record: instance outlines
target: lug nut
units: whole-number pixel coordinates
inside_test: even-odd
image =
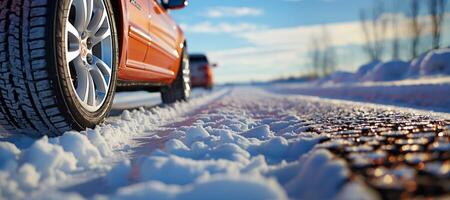
[[[90,54],[89,53],[86,57],[88,63],[91,64],[93,63],[93,56]]]
[[[88,38],[87,40],[87,44],[88,46],[92,45],[92,41],[91,38]]]

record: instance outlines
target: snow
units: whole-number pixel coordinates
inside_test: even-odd
[[[421,66],[423,61],[427,54],[425,53],[422,54],[416,58],[414,58],[411,62],[407,74],[406,72],[406,77],[419,77],[421,69]]]
[[[5,142],[0,142],[0,168],[1,170],[10,171],[14,170],[17,166],[17,159],[20,153],[20,151],[14,144]]]
[[[22,137],[5,137],[0,144],[0,199],[109,199],[254,199],[377,199],[378,197],[362,182],[353,180],[346,162],[324,148],[328,145],[338,145],[345,142],[336,140],[323,143],[328,136],[310,132],[316,126],[296,110],[326,101],[322,99],[271,94],[257,88],[223,89],[197,97],[188,102],[182,102],[169,106],[160,106],[122,111],[121,115],[108,118],[105,123],[95,128],[80,132],[69,131],[62,136],[55,138],[44,137],[36,140]],[[360,154],[354,158],[375,159],[383,156],[378,152]],[[425,169],[442,175],[442,167],[430,165]],[[436,142],[433,147],[446,150],[445,147]],[[408,174],[408,169],[402,169],[394,172]],[[347,102],[342,105],[353,106],[354,102]],[[356,151],[370,150],[362,146]],[[415,160],[414,155],[410,158],[411,162]],[[304,100],[308,103],[298,104]]]
[[[87,136],[78,133],[78,132],[71,131],[66,133],[57,139],[59,143],[63,148],[67,152],[71,152],[75,156],[82,167],[88,168],[99,164],[102,159],[99,149],[93,145],[90,141]]]
[[[330,152],[323,150],[318,150],[309,155],[303,156],[298,162],[302,164],[292,174],[296,175],[292,179],[285,184],[289,195],[301,199],[332,199],[339,191],[339,186],[344,184],[349,175],[349,173],[342,160],[334,160]],[[320,192],[317,192],[316,188],[320,188]]]
[[[395,61],[383,62],[378,64],[362,78],[362,80],[367,81],[388,81],[399,80],[403,78],[408,70],[410,64],[407,62],[402,61],[398,60],[393,60]]]
[[[368,188],[368,187],[361,183],[356,182],[352,182],[350,183],[345,185],[342,190],[337,196],[336,199],[339,200],[364,200],[377,199],[381,199],[374,191]]]
[[[450,75],[450,49],[439,49],[437,50],[433,50],[426,54],[426,55],[423,59],[420,66],[420,75],[424,76],[437,75]]]
[[[198,181],[191,185],[187,186],[166,185],[160,182],[151,181],[142,183],[119,189],[116,195],[111,199],[153,199],[157,200],[176,199],[215,199],[219,200],[236,199],[277,199],[282,200],[287,198],[281,187],[273,180],[264,178],[259,176],[218,176]]]
[[[174,118],[195,109],[224,94],[225,91],[219,91],[210,95],[198,98],[188,103],[177,103],[170,107],[157,107],[150,110],[141,109],[130,111],[124,111],[123,116],[109,118],[108,123],[97,126],[95,130],[90,129],[80,132],[70,131],[59,137],[50,139],[46,137],[35,140],[25,136],[7,135],[1,137],[0,148],[0,175],[1,179],[0,188],[0,199],[20,199],[32,195],[34,199],[59,199],[63,197],[69,199],[84,199],[78,194],[69,194],[56,191],[45,192],[51,188],[72,185],[84,179],[95,178],[104,173],[109,187],[119,187],[129,183],[127,178],[117,179],[130,172],[131,166],[130,161],[125,158],[133,145],[133,138]]]
[[[201,126],[196,126],[198,127],[191,127],[187,130],[185,134],[186,136],[185,141],[186,145],[190,145],[194,142],[198,140],[203,140],[201,139],[207,138],[210,136],[208,132]]]
[[[348,83],[357,81],[357,78],[355,78],[355,74],[349,72],[337,71],[319,80],[319,84],[325,84],[344,83]]]
[[[417,79],[409,79],[396,81],[376,82],[358,82],[347,84],[315,85],[300,83],[278,84],[265,85],[264,88],[275,93],[288,94],[295,94],[337,99],[341,99],[391,105],[430,110],[441,112],[450,112],[450,83],[450,77],[432,77]]]
[[[360,67],[359,68],[355,74],[355,76],[359,79],[360,79],[365,76],[368,72],[372,71],[377,65],[381,63],[381,61],[375,60],[363,65]]]
[[[66,174],[75,171],[77,168],[77,164],[79,164],[77,159],[72,152],[66,152],[62,146],[55,144],[50,143],[47,137],[38,140],[29,148],[24,150],[21,154],[20,161],[33,165],[44,180],[40,181],[48,181],[53,182],[66,176]],[[80,158],[84,161],[86,159]],[[81,145],[79,148],[83,148]]]
[[[262,125],[264,126],[257,127],[247,131],[241,134],[243,136],[249,138],[256,138],[261,140],[262,139],[266,139],[274,135],[269,131],[270,127],[267,125]]]

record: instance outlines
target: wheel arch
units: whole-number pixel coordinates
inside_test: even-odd
[[[123,68],[125,67],[126,59],[126,54],[127,48],[123,48],[127,46],[128,42],[127,36],[128,28],[127,10],[126,7],[126,0],[109,0],[112,5],[113,9],[118,39],[119,51],[119,64],[118,69],[119,71]]]
[[[180,69],[183,57],[183,53],[187,53],[188,55],[188,49],[187,40],[185,38],[183,33],[181,31],[180,34],[180,41],[183,41],[179,43],[181,47],[178,51],[179,51],[180,58],[178,64],[176,68],[175,77],[179,74],[181,70]]]

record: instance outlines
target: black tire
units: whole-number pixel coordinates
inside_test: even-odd
[[[189,98],[191,92],[190,73],[189,61],[186,49],[186,46],[183,50],[182,55],[182,59],[180,63],[180,67],[176,78],[173,83],[168,86],[164,86],[161,88],[161,92],[162,102],[166,104],[169,104],[174,103],[178,101],[187,101]]]
[[[69,130],[84,130],[88,127],[92,127],[101,122],[108,114],[112,104],[115,87],[118,58],[117,38],[113,12],[110,2],[106,0],[105,5],[108,12],[112,35],[113,58],[111,81],[105,102],[101,108],[95,112],[89,112],[79,105],[73,90],[70,85],[71,81],[70,73],[66,66],[65,48],[67,44],[64,37],[65,23],[68,16],[70,2],[66,0],[0,0],[1,11],[0,18],[0,126],[9,132],[17,132],[32,136],[57,136]]]

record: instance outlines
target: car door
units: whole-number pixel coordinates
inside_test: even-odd
[[[150,26],[149,19],[149,0],[128,0],[127,4],[129,27],[129,32],[127,58],[127,66],[135,68],[143,68],[142,65],[145,59],[151,39],[148,31]]]
[[[170,70],[173,75],[173,70],[177,67],[180,56],[177,50],[177,41],[178,29],[176,24],[168,14],[166,10],[161,6],[158,0],[150,0],[150,7],[149,11],[150,17],[150,24],[149,31],[152,41],[147,52],[145,62],[153,66],[159,67],[165,69],[161,71]]]

